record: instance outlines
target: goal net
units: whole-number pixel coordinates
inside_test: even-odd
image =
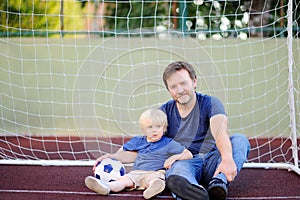
[[[89,0],[57,0],[41,1],[1,1],[0,6],[0,118],[0,163],[5,164],[80,165],[92,165],[95,159],[106,153],[113,153],[132,136],[141,134],[137,124],[140,113],[149,107],[157,107],[171,98],[162,81],[162,71],[171,62],[179,60],[187,61],[195,66],[199,80],[197,90],[202,93],[217,96],[224,104],[229,117],[229,133],[243,133],[248,137],[251,144],[251,152],[245,167],[285,168],[299,172],[298,159],[299,152],[300,100],[300,72],[299,35],[300,10],[298,1],[266,0],[212,0],[176,1],[145,0],[141,1]]]

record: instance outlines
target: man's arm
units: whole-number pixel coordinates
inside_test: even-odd
[[[232,155],[232,147],[228,133],[228,120],[227,116],[222,114],[219,114],[212,117],[211,116],[210,122],[210,126],[211,132],[216,142],[216,145],[221,155],[222,160],[220,164],[216,170],[214,175],[216,175],[221,172],[226,176],[228,182],[232,182],[237,174],[237,168]]]
[[[189,150],[185,149],[184,150],[182,153],[174,155],[168,158],[164,163],[164,167],[167,169],[169,169],[175,161],[180,160],[190,159],[194,157],[193,156],[191,152]]]

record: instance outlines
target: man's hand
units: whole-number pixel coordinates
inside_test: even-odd
[[[237,167],[233,159],[227,159],[229,160],[224,160],[223,162],[223,159],[219,166],[216,170],[214,176],[215,176],[221,172],[222,173],[226,176],[228,182],[232,182],[236,176],[237,174]]]
[[[236,176],[237,174],[237,167],[233,159],[232,154],[232,148],[230,139],[228,133],[228,119],[226,115],[219,114],[214,116],[210,119],[210,127],[213,135],[216,142],[216,145],[221,155],[222,160],[219,166],[216,170],[214,176],[215,176],[221,172],[226,176],[228,182],[232,182]]]

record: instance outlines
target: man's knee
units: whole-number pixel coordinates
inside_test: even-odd
[[[243,165],[246,161],[250,152],[250,144],[246,136],[245,136],[241,134],[236,134],[231,136],[232,149],[233,153],[233,158],[237,166],[238,171],[240,171]]]
[[[186,163],[184,161],[186,160],[178,160],[180,161],[176,161],[175,164],[174,162],[171,168],[166,171],[166,176],[167,178],[172,175],[175,175],[182,174],[183,170],[186,169]]]
[[[235,134],[230,137],[230,138],[233,148],[247,153],[247,157],[248,156],[250,149],[250,144],[248,139],[245,135],[241,134]]]

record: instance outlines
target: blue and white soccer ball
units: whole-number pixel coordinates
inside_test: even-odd
[[[114,181],[118,179],[121,176],[125,175],[126,171],[126,170],[123,164],[119,161],[115,159],[111,158],[106,158],[97,164],[96,169],[95,167],[94,175],[96,178],[106,182]]]

